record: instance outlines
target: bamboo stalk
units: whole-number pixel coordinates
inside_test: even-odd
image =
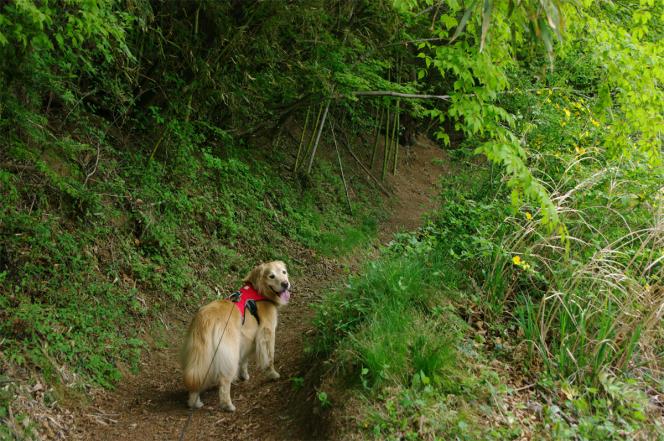
[[[379,140],[380,130],[383,123],[384,114],[384,110],[381,106],[377,110],[377,119],[378,123],[375,129],[374,134],[375,140],[371,158],[370,168],[374,168],[375,159],[377,155],[378,146]]]
[[[167,126],[162,132],[161,136],[155,144],[153,148],[152,152],[150,156],[149,161],[152,161],[156,152],[163,140],[168,130]]]
[[[185,122],[189,122],[190,119],[191,107],[193,96],[193,87],[192,89],[189,93],[188,103],[186,109]],[[196,11],[195,17],[194,30],[194,37],[196,37],[198,33],[199,25],[199,20],[200,6],[199,6]]]
[[[381,179],[384,180],[386,175],[387,169],[387,165],[389,160],[390,140],[389,134],[390,126],[390,113],[389,102],[386,111],[386,120],[384,149],[382,171],[381,175]]]
[[[397,99],[396,107],[395,122],[393,131],[394,151],[394,158],[392,174],[395,175],[397,170],[397,162],[399,150],[399,135],[400,113],[400,101],[401,100]]]
[[[299,165],[302,149],[304,145],[304,140],[305,136],[308,126],[309,118],[311,109],[312,108],[308,107],[305,119],[305,123],[302,131],[301,138],[299,143],[298,150],[295,163],[293,170],[294,171],[296,171]]]
[[[316,139],[310,158],[306,174],[308,174],[311,172],[312,167],[315,156],[320,139],[327,115],[328,113],[331,100],[328,99],[322,118],[322,120],[319,127],[318,132]]]
[[[342,180],[345,190],[346,197],[349,209],[350,214],[352,217],[353,213],[348,188],[343,169],[342,162],[335,135],[334,129],[334,125],[331,124],[332,137],[337,155],[341,174]]]
[[[400,98],[397,98],[396,103],[396,111],[393,131],[394,151],[394,159],[392,173],[394,175],[396,175],[397,168],[397,164],[399,149],[399,140],[400,118]],[[401,78],[402,61],[400,57],[397,64],[397,84],[400,84]]]
[[[323,105],[321,102],[317,116],[316,121],[312,129],[311,136],[303,153],[302,161],[304,162],[307,157],[309,156],[315,137],[323,110]],[[298,168],[299,166],[302,164],[298,164]]]

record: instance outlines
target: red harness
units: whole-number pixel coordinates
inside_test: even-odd
[[[245,312],[248,307],[251,313],[256,319],[259,324],[260,322],[257,313],[256,302],[263,301],[269,301],[270,299],[258,293],[258,292],[251,284],[247,283],[237,292],[231,295],[229,299],[234,302],[240,313],[242,318],[242,323],[244,323],[245,317]]]

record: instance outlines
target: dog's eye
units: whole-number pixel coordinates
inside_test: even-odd
[[[286,271],[283,271],[283,274],[286,274]]]
[[[272,279],[276,278],[275,277],[275,275],[274,274],[270,274],[269,278]]]

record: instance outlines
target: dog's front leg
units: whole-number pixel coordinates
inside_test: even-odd
[[[275,380],[279,378],[280,374],[275,370],[274,363],[275,347],[276,333],[276,329],[271,329],[270,337],[269,342],[269,361],[270,361],[267,375],[271,379]]]
[[[255,342],[251,339],[244,337],[243,338],[241,346],[240,361],[238,376],[240,380],[244,381],[249,380],[250,376],[248,372],[248,364],[251,353],[252,355],[255,351]]]
[[[257,359],[261,368],[266,369],[268,378],[275,380],[276,379],[280,378],[280,374],[275,370],[274,365],[275,339],[275,329],[268,327],[263,327],[259,332],[257,340],[256,351]]]

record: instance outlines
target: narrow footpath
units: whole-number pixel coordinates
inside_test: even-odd
[[[310,305],[346,281],[349,267],[352,272],[360,270],[363,262],[370,255],[365,249],[364,254],[337,259],[318,258],[293,277],[293,296],[289,305],[281,310],[276,342],[276,366],[282,377],[278,381],[270,381],[254,368],[250,368],[251,380],[233,385],[231,394],[238,411],[232,414],[218,410],[216,389],[202,395],[205,406],[194,412],[184,434],[183,440],[281,440],[334,439],[334,429],[322,427],[310,401],[315,391],[295,387],[292,378],[304,378],[311,368],[304,352],[307,336],[312,333]],[[178,361],[178,348],[192,314],[186,311],[174,311],[164,320],[166,344],[152,344],[150,349],[145,351],[138,375],[126,375],[114,391],[97,391],[92,398],[92,404],[76,411],[73,432],[75,439],[100,441],[113,440],[178,440],[189,416]],[[449,172],[448,162],[443,151],[421,136],[401,162],[397,176],[391,177],[389,184],[396,195],[387,202],[390,216],[380,227],[379,241],[387,243],[395,232],[415,229],[420,225],[422,214],[435,207],[437,182],[440,175]],[[311,262],[311,251],[304,248],[293,250],[296,261]]]

